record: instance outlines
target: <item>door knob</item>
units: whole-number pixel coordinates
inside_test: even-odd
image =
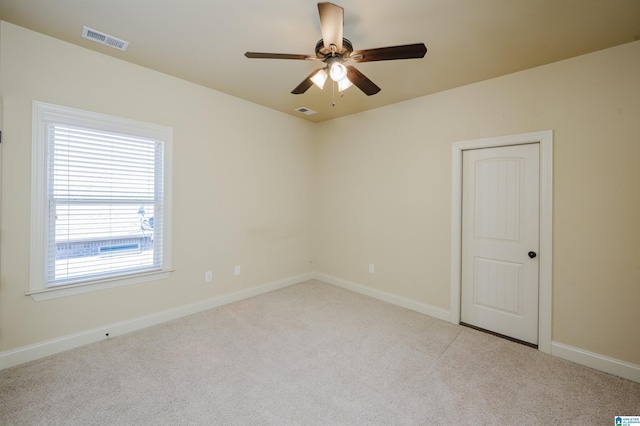
[[[530,251],[529,253],[528,251],[528,256],[532,259],[536,257],[537,256],[536,252],[532,251]]]

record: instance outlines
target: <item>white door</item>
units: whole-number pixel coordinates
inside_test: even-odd
[[[539,143],[463,151],[462,220],[461,322],[536,345],[538,341],[538,309],[539,275],[537,254],[539,242]]]

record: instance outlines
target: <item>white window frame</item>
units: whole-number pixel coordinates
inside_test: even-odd
[[[171,264],[172,180],[173,129],[169,127],[51,104],[33,101],[32,132],[32,167],[31,202],[30,275],[30,287],[26,294],[31,296],[37,301],[95,291],[144,282],[168,278],[172,270]],[[72,284],[46,287],[46,256],[48,208],[47,195],[47,126],[50,122],[73,125],[155,139],[163,142],[164,153],[163,214],[162,239],[163,243],[162,256],[162,265],[161,270],[109,277]]]

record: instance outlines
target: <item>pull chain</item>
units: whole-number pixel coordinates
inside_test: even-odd
[[[332,107],[335,107],[335,88],[336,82],[332,82]]]

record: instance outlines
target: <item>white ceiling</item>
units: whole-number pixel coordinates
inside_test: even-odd
[[[379,94],[368,97],[353,86],[341,96],[336,95],[333,108],[331,84],[321,90],[313,86],[303,95],[294,95],[289,92],[320,64],[313,61],[250,59],[243,57],[246,51],[278,53],[313,54],[316,42],[321,38],[316,1],[307,0],[0,0],[0,19],[91,49],[150,68],[286,113],[316,122],[375,108],[599,50],[640,39],[640,0],[335,0],[344,10],[344,36],[352,42],[355,50],[424,42],[428,49],[425,58],[357,64],[357,68],[383,89]],[[83,25],[129,42],[129,48],[123,52],[81,38]],[[319,112],[309,117],[294,110],[304,106]]]

